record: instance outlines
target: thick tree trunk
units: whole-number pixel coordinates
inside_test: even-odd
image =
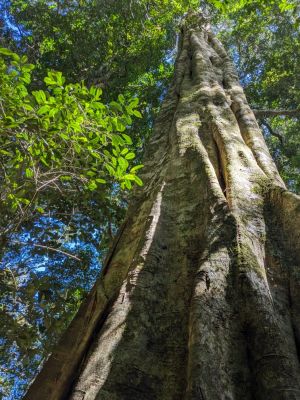
[[[100,278],[61,341],[29,389],[25,399],[127,400],[219,400],[267,400],[300,399],[299,351],[300,347],[300,230],[300,199],[286,190],[267,149],[253,113],[249,107],[231,61],[220,43],[209,30],[201,16],[191,15],[187,17],[183,26],[174,82],[164,102],[145,156],[144,187],[135,194],[125,222]]]

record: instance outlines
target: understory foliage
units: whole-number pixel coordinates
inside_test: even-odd
[[[0,6],[0,109],[1,227],[1,281],[0,285],[1,309],[0,394],[7,399],[17,399],[71,319],[99,273],[107,250],[124,216],[131,188],[143,184],[138,176],[141,157],[161,102],[172,76],[180,18],[188,9],[201,7],[208,14],[222,41],[231,53],[252,109],[274,109],[297,110],[300,98],[299,64],[300,50],[299,23],[299,6],[295,0],[176,1],[172,0],[155,1],[137,0],[124,1],[90,0],[86,1],[4,0]],[[291,190],[300,191],[299,118],[279,115],[259,117],[259,121],[272,154],[282,176]]]

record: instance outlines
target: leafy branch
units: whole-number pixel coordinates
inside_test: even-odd
[[[94,191],[107,183],[119,183],[122,189],[132,189],[132,181],[139,185],[143,185],[136,173],[143,165],[134,165],[135,154],[131,149],[132,141],[129,135],[125,133],[132,123],[132,119],[142,117],[137,108],[139,102],[138,98],[130,98],[119,95],[117,101],[112,101],[108,104],[101,102],[102,89],[93,86],[89,88],[83,82],[74,84],[66,84],[62,72],[50,71],[44,79],[46,88],[30,92],[29,87],[31,82],[34,65],[27,63],[27,56],[20,57],[6,48],[0,48],[0,127],[2,131],[0,142],[0,167],[4,173],[1,179],[1,200],[13,210],[23,214],[30,208],[43,213],[43,207],[39,204],[40,192],[50,189],[65,194],[71,191]]]

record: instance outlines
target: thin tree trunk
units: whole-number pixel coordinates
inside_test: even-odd
[[[188,14],[183,25],[173,84],[162,106],[145,158],[144,187],[135,193],[124,224],[98,281],[59,344],[29,389],[25,399],[120,400],[234,400],[267,400],[300,399],[300,377],[298,352],[300,344],[300,230],[300,198],[287,191],[270,156],[254,116],[247,102],[232,63],[222,46],[209,30],[204,19],[197,14]]]

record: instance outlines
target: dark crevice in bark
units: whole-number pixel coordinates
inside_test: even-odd
[[[123,232],[128,222],[128,219],[126,219],[122,224],[116,236],[108,254],[104,263],[101,273],[102,276],[105,276],[108,270],[115,251],[116,250],[120,240]]]
[[[190,80],[193,80],[193,54],[191,50],[189,48],[189,76]]]
[[[222,86],[225,90],[230,88],[229,87],[228,81],[226,77],[225,75],[224,77],[224,73],[223,71]]]
[[[226,199],[227,197],[227,190],[225,178],[223,170],[221,156],[219,148],[217,142],[213,139],[216,151],[217,161],[218,170],[216,172],[217,177],[222,191],[225,197]]]
[[[251,338],[250,328],[246,322],[242,328],[242,333],[245,339],[246,358],[247,366],[248,370],[249,368],[249,381],[248,383],[250,391],[249,396],[250,394],[249,400],[256,400],[255,395],[255,389],[256,383],[254,377],[253,358],[252,360],[251,352],[249,346],[250,336]]]
[[[288,298],[289,296],[290,315],[292,323],[292,327],[294,336],[297,355],[299,363],[300,363],[300,342],[299,329],[296,325],[294,321],[294,318],[293,313],[294,313],[293,309],[294,307],[291,292],[290,283],[291,277],[289,277]]]

